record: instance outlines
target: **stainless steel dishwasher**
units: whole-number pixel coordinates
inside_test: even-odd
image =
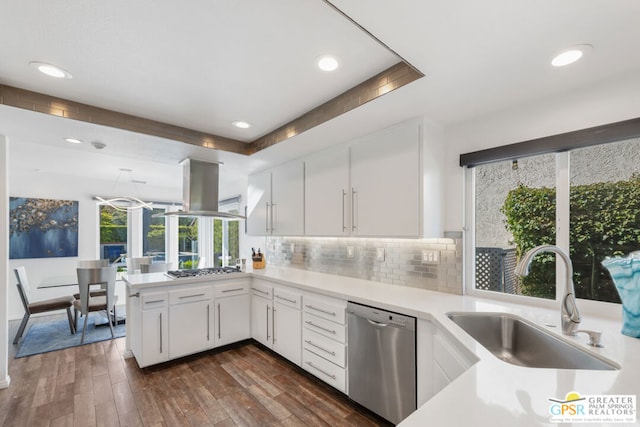
[[[349,302],[347,307],[348,347],[348,397],[395,424],[400,422],[416,409],[416,318],[382,310],[367,306]]]

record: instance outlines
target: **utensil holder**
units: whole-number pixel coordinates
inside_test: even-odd
[[[258,261],[254,260],[253,261],[253,269],[261,269],[265,268],[266,263],[264,259]]]

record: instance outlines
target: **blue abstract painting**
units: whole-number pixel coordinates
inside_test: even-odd
[[[10,238],[9,243],[10,259],[65,257],[78,257],[78,201],[73,201],[15,197],[10,197],[10,208],[9,217]]]

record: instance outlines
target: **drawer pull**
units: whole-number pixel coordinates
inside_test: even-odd
[[[332,316],[336,316],[336,312],[327,311],[313,306],[311,305],[305,305],[305,307],[311,310],[315,310]]]
[[[130,293],[129,298],[138,297],[140,297],[140,292],[136,292],[138,293],[131,294]]]
[[[232,289],[222,290],[222,293],[224,293],[240,291],[244,290],[244,288],[234,288],[236,289]]]
[[[275,297],[281,300],[282,300],[295,304],[297,303],[297,300],[293,299],[286,298],[276,294]]]
[[[316,370],[329,377],[335,380],[337,375],[331,374],[316,366],[311,363],[312,362],[306,361],[305,363]]]
[[[335,335],[336,333],[336,331],[317,325],[310,321],[305,321],[305,323],[311,326],[315,327],[324,331]]]
[[[197,294],[185,296],[180,296],[179,299],[184,299],[196,297],[200,297],[206,295],[203,293],[199,293],[201,294]]]
[[[162,300],[155,300],[149,301],[145,301],[145,304],[152,304],[164,302],[164,299],[160,299]]]
[[[269,293],[268,291],[264,291],[260,289],[254,288],[253,287],[253,291],[259,292],[260,293],[264,295],[268,295]]]
[[[316,344],[309,340],[305,340],[306,343],[312,346],[333,356],[337,356],[336,355],[335,351],[331,351],[324,348]]]

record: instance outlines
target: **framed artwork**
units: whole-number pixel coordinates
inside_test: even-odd
[[[78,201],[14,197],[10,197],[9,224],[9,259],[65,257],[78,257]]]

